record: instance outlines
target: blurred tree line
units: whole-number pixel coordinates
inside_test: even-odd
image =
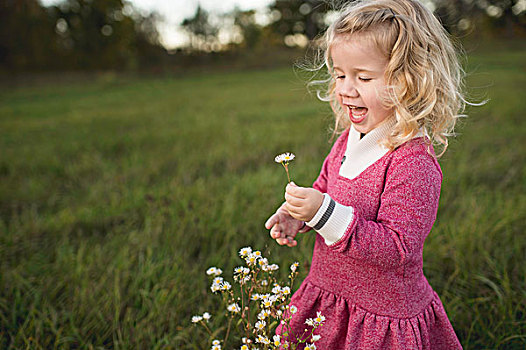
[[[226,14],[210,14],[199,5],[194,15],[181,23],[181,27],[189,36],[185,47],[169,52],[161,45],[157,25],[162,18],[156,13],[145,15],[139,13],[125,0],[64,0],[55,6],[45,7],[36,0],[0,0],[0,70],[9,71],[34,70],[68,70],[115,69],[122,70],[191,63],[196,56],[232,55],[237,53],[278,51],[287,47],[304,47],[326,28],[337,8],[350,0],[275,0],[264,13],[236,9]],[[449,32],[460,37],[470,35],[489,37],[524,37],[526,33],[526,0],[421,0],[431,7]]]
[[[8,71],[19,70],[130,69],[157,63],[166,55],[166,51],[159,43],[159,36],[156,28],[157,14],[143,16],[122,0],[64,0],[57,6],[44,7],[36,0],[0,0],[0,69]]]
[[[254,11],[242,11],[236,10],[229,14],[225,14],[222,22],[216,20],[214,25],[210,19],[210,15],[203,9],[199,7],[193,17],[185,20],[182,25],[190,37],[188,49],[196,51],[209,51],[217,43],[221,44],[219,35],[224,28],[232,28],[241,34],[236,46],[252,49],[263,46],[268,48],[269,45],[304,46],[326,29],[337,9],[351,0],[276,0],[269,7],[266,16],[270,21],[264,24],[258,23]],[[433,10],[444,26],[452,35],[460,37],[469,36],[475,36],[487,38],[513,38],[526,36],[526,0],[419,0]]]

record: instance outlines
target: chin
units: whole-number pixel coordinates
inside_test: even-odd
[[[353,124],[355,130],[363,134],[367,134],[367,133],[372,130],[369,127],[355,124]]]

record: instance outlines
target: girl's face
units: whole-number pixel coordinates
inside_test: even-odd
[[[381,96],[386,92],[386,85],[384,75],[388,60],[364,35],[355,34],[351,36],[337,38],[330,50],[334,70],[333,74],[336,80],[335,92],[338,101],[357,131],[365,134],[372,130],[389,117],[393,112],[392,108],[388,109],[382,103]]]

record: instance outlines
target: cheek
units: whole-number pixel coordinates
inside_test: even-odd
[[[336,83],[334,87],[334,94],[335,94],[337,99],[339,100],[337,101],[341,101],[341,89],[340,84]]]
[[[335,96],[337,101],[339,105],[343,107],[343,100],[341,94],[340,94],[338,89],[335,89]]]
[[[369,100],[372,106],[373,105],[378,111],[386,110],[386,108],[384,104],[385,96],[385,89],[382,85],[379,89],[377,88],[370,92],[368,96],[369,96]]]
[[[378,101],[378,104],[384,108],[385,110],[385,102],[388,101],[388,88],[384,83],[377,85],[377,93],[376,97]]]

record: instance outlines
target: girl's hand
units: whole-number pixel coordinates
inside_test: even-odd
[[[296,220],[291,216],[285,208],[285,203],[276,211],[276,213],[269,218],[265,224],[265,228],[270,229],[270,236],[275,239],[278,244],[293,247],[297,245],[297,241],[294,239],[298,232],[304,225],[303,221]]]
[[[286,204],[286,208],[291,216],[296,219],[307,222],[311,220],[317,212],[322,204],[324,199],[323,194],[318,190],[311,188],[299,187],[293,182],[287,185],[285,194]]]

